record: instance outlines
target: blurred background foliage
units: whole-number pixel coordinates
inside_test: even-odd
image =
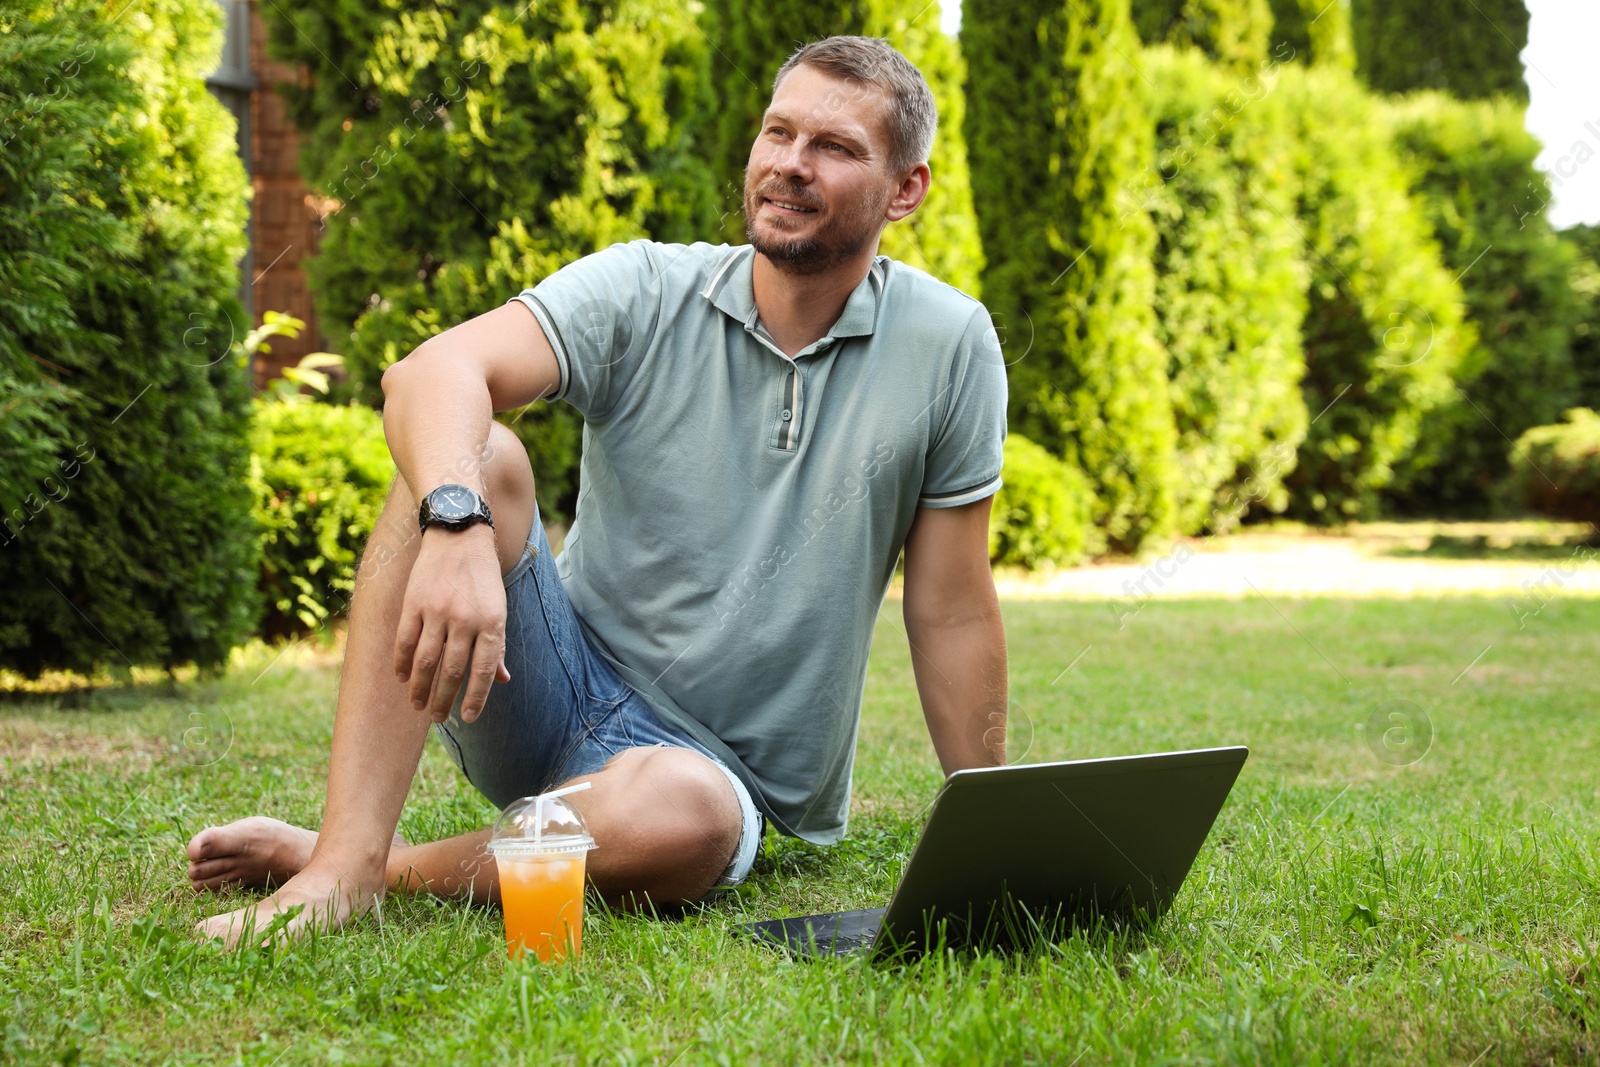
[[[221,46],[215,0],[136,0],[122,15],[85,1],[0,0],[0,539],[0,665],[14,670],[219,661],[243,634],[313,632],[346,606],[355,563],[392,475],[377,413],[381,372],[424,339],[495,306],[578,257],[629,239],[743,241],[742,170],[777,68],[798,43],[834,32],[884,35],[925,71],[942,112],[928,202],[884,235],[882,250],[986,301],[1004,344],[1012,390],[1005,484],[992,510],[991,556],[1025,568],[1064,565],[1285,515],[1321,525],[1388,514],[1475,517],[1532,509],[1592,518],[1600,491],[1592,410],[1600,406],[1600,238],[1595,227],[1551,230],[1519,58],[1529,19],[1520,0],[966,0],[959,42],[940,31],[940,6],[911,0],[538,2],[440,1],[411,7],[288,0],[262,6],[273,55],[298,72],[280,91],[301,131],[301,168],[325,221],[311,277],[322,334],[343,361],[324,395],[325,363],[250,403],[245,328],[236,298],[246,189],[226,114],[203,87]],[[501,416],[527,444],[546,518],[565,522],[575,508],[581,421],[569,407],[539,404]],[[1485,13],[1505,35],[1478,32]]]
[[[85,0],[5,2],[0,18],[0,338],[0,589],[0,666],[30,675],[44,668],[219,663],[254,624],[254,579],[258,550],[247,485],[250,384],[234,339],[244,331],[237,291],[248,191],[230,115],[203,85],[221,49],[222,15],[214,0],[145,0],[120,15]]]

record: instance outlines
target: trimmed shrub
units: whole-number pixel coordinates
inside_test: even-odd
[[[1507,474],[1506,443],[1531,427],[1555,422],[1576,399],[1569,343],[1573,316],[1570,251],[1555,237],[1542,210],[1531,206],[1549,198],[1545,178],[1533,165],[1541,144],[1525,129],[1523,107],[1507,100],[1461,102],[1437,93],[1424,93],[1385,107],[1396,148],[1406,168],[1412,196],[1422,207],[1449,270],[1457,276],[1477,338],[1455,374],[1457,389],[1423,418],[1415,451],[1397,468],[1396,479],[1385,495],[1392,508],[1428,514],[1481,514],[1491,506],[1491,492]],[[1429,358],[1421,346],[1405,358]]]
[[[1311,273],[1302,336],[1307,371],[1301,388],[1312,419],[1288,483],[1291,516],[1313,523],[1341,522],[1375,514],[1378,494],[1392,482],[1395,467],[1416,448],[1426,413],[1451,400],[1462,353],[1472,344],[1472,328],[1463,324],[1462,292],[1442,262],[1425,217],[1408,195],[1406,179],[1374,101],[1347,72],[1331,67],[1283,66],[1276,91],[1293,117],[1300,218]]]
[[[1254,70],[1267,58],[1273,15],[1269,0],[1132,0],[1132,17],[1141,40],[1148,46],[1164,43],[1197,49],[1226,67],[1245,74]],[[1159,85],[1159,78],[1150,77],[1150,81]]]
[[[1281,482],[1309,421],[1299,386],[1306,369],[1299,334],[1308,299],[1301,234],[1292,220],[1297,204],[1289,172],[1293,121],[1276,94],[1278,62],[1268,59],[1246,78],[1217,67],[1192,50],[1152,48],[1141,59],[1150,81],[1150,109],[1156,125],[1156,156],[1144,202],[1158,233],[1155,251],[1157,338],[1167,352],[1172,408],[1177,431],[1177,507],[1180,533],[1224,532],[1238,521],[1242,495],[1260,508],[1282,510],[1287,500]]]
[[[1566,412],[1566,422],[1529,429],[1517,440],[1511,455],[1511,486],[1516,497],[1527,507],[1553,517],[1586,522],[1600,526],[1600,414],[1585,407]]]
[[[1529,97],[1520,55],[1528,43],[1530,16],[1524,0],[1349,0],[1359,76],[1373,89],[1384,92],[1404,92],[1420,89],[1438,89],[1463,100],[1505,95],[1525,105]]]
[[[606,7],[572,3],[528,5],[472,0],[455,6],[402,10],[346,0],[326,4],[297,0],[262,6],[275,57],[304,66],[310,77],[282,89],[303,136],[302,169],[311,188],[326,197],[325,234],[310,272],[325,333],[346,358],[352,396],[378,404],[381,372],[420,341],[498,305],[566,263],[619,241],[648,236],[669,240],[702,239],[715,225],[715,182],[692,149],[709,107],[704,42],[683,5],[656,0]],[[567,514],[576,499],[578,415],[566,405],[538,405],[510,420],[531,450],[541,506],[551,519]]]
[[[236,296],[248,187],[235,147],[233,120],[203,85],[221,53],[222,14],[213,0],[148,0],[131,9],[65,0],[60,3],[12,3],[0,15],[0,113],[6,147],[0,155],[0,384],[8,409],[0,439],[28,441],[22,449],[0,451],[0,505],[7,519],[0,541],[0,666],[33,676],[42,670],[220,663],[253,622],[257,549],[246,484],[249,378],[235,336],[242,315]]]
[[[1577,401],[1584,406],[1600,410],[1600,225],[1575,225],[1559,232],[1558,237],[1572,252],[1570,282],[1574,300],[1574,320],[1569,349],[1574,371]]]
[[[1152,156],[1152,129],[1126,55],[1136,48],[1126,0],[1097,0],[1083,4],[973,0],[965,6],[962,39],[969,66],[967,131],[979,224],[988,263],[983,280],[984,297],[1008,346],[1012,428],[1084,471],[1096,491],[1096,521],[1114,547],[1125,550],[1169,536],[1176,528],[1174,428],[1164,354],[1155,337],[1151,256],[1155,233],[1147,213],[1122,210],[1118,201]]]
[[[1277,54],[1285,46],[1304,63],[1317,66],[1329,66],[1348,71],[1355,67],[1355,57],[1348,0],[1269,0],[1273,18],[1273,26],[1270,36],[1273,54]]]
[[[1093,520],[1094,500],[1090,485],[1083,473],[1058,459],[1036,444],[1013,432],[1005,440],[1003,485],[994,498],[990,517],[989,550],[991,561],[1030,569],[1076,564],[1104,549]]]
[[[742,205],[744,172],[778,68],[801,44],[834,34],[855,34],[885,38],[921,70],[935,97],[940,122],[929,160],[933,181],[926,200],[910,218],[889,226],[883,233],[879,251],[925,271],[972,295],[977,295],[983,260],[974,212],[963,131],[965,68],[957,43],[940,30],[939,4],[905,0],[830,0],[826,3],[806,2],[745,3],[738,0],[708,0],[700,24],[714,47],[709,65],[719,118],[705,151],[721,193],[721,236],[732,244],[747,243]]]
[[[354,586],[355,569],[363,546],[375,524],[395,472],[379,414],[367,407],[279,399],[257,401],[254,406],[249,479],[262,546],[261,597],[263,635],[274,636],[318,630],[329,617],[346,614]]]

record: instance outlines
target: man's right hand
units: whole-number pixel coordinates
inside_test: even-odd
[[[402,683],[407,683],[414,709],[427,710],[434,723],[447,720],[456,696],[465,687],[460,716],[464,722],[472,722],[483,708],[493,682],[511,680],[504,663],[506,600],[493,529],[482,523],[457,531],[431,527],[422,535],[421,547],[407,585],[395,643],[394,670]]]

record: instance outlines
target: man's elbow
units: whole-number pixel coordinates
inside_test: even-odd
[[[380,381],[381,388],[386,400],[392,400],[403,387],[402,383],[415,374],[424,355],[424,345],[420,345],[405,357],[391,365],[383,372]]]
[[[997,594],[991,577],[985,575],[981,582],[975,581],[963,589],[932,591],[914,597],[908,589],[903,608],[907,631],[922,631],[994,624],[1001,616]]]

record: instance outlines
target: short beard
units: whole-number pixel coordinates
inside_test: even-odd
[[[826,227],[808,237],[769,241],[758,236],[753,222],[763,198],[759,190],[747,192],[743,206],[746,219],[746,236],[752,246],[782,272],[793,275],[808,276],[824,273],[853,258],[874,235],[870,229],[853,238],[836,243],[825,243]],[[863,199],[860,208],[875,206],[872,199]]]

